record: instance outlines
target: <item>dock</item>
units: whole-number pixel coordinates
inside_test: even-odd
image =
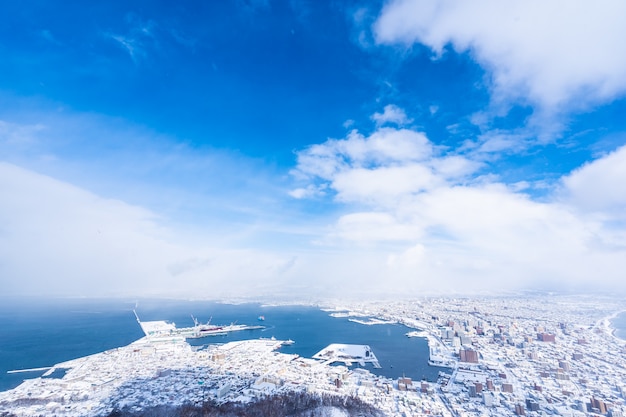
[[[11,370],[7,371],[7,374],[23,373],[32,372],[47,371],[53,369],[53,367],[41,367],[39,368],[31,368],[27,369]]]

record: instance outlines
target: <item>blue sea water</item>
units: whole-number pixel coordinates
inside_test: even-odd
[[[394,378],[404,375],[417,379],[436,380],[440,368],[428,366],[428,343],[423,338],[406,338],[405,333],[410,330],[401,325],[363,325],[351,322],[346,318],[335,318],[315,307],[297,306],[263,306],[259,304],[225,304],[203,301],[145,300],[136,301],[71,299],[67,300],[0,300],[0,391],[10,389],[20,384],[23,379],[41,376],[42,371],[7,375],[7,370],[38,368],[129,344],[143,335],[132,311],[135,307],[142,321],[166,320],[176,323],[177,327],[189,327],[193,325],[191,313],[202,322],[209,320],[214,324],[262,324],[266,329],[236,332],[227,335],[190,340],[191,344],[222,343],[238,340],[274,337],[281,340],[294,339],[295,344],[281,348],[283,353],[295,353],[308,358],[332,343],[368,344],[379,360],[382,369],[366,368],[374,373]],[[257,320],[260,314],[266,318],[262,323]]]
[[[620,338],[624,340],[626,340],[626,311],[620,314],[610,321],[612,326],[615,330],[615,335]]]

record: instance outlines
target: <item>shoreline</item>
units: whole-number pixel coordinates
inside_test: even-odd
[[[626,314],[626,310],[619,310],[608,316],[600,320],[597,326],[602,326],[606,332],[606,333],[610,334],[613,338],[622,343],[626,343],[626,339],[622,338],[617,335],[617,328],[613,324],[613,320],[622,314]]]

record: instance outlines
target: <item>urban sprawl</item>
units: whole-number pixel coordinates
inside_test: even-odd
[[[413,301],[338,303],[321,305],[329,314],[353,318],[367,326],[392,322],[407,325],[407,336],[428,338],[431,366],[441,366],[438,381],[419,381],[405,377],[394,380],[373,374],[365,368],[337,365],[337,360],[358,365],[376,356],[368,347],[332,345],[317,359],[279,352],[284,341],[269,339],[250,340],[193,348],[181,337],[147,336],[127,346],[55,365],[48,373],[65,371],[62,377],[43,377],[26,380],[15,389],[0,393],[0,413],[18,416],[56,415],[61,416],[104,416],[115,410],[139,411],[153,406],[233,402],[250,403],[268,395],[300,392],[341,396],[355,396],[390,416],[547,416],[624,416],[626,412],[626,342],[614,336],[610,327],[610,318],[626,308],[622,301],[589,297],[539,296],[535,297],[432,298]],[[333,351],[342,349],[353,356],[332,356]]]

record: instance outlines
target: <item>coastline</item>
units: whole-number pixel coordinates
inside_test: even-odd
[[[626,339],[621,337],[617,335],[618,328],[614,326],[613,322],[619,315],[626,314],[626,310],[619,310],[601,320],[598,324],[602,326],[606,333],[610,334],[613,338],[622,343],[626,343]]]

